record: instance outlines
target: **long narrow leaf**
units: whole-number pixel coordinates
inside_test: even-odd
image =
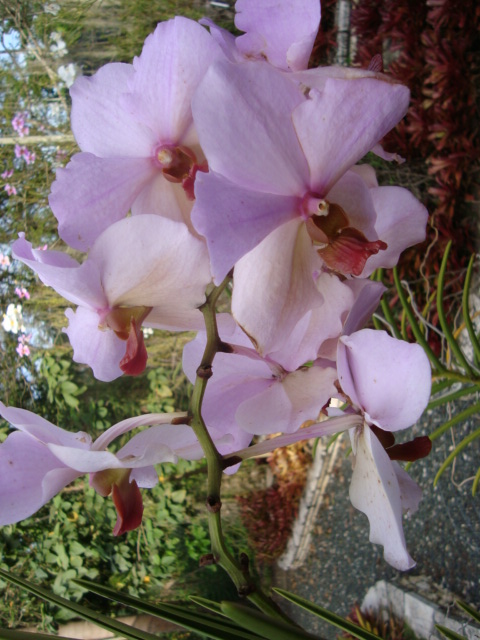
[[[461,608],[477,622],[480,623],[480,612],[479,612],[470,605],[467,603],[463,601],[456,601],[457,606]]]
[[[157,636],[153,635],[112,619],[82,605],[70,601],[32,583],[0,569],[0,576],[7,581],[18,586],[43,599],[51,603],[66,609],[74,613],[78,616],[101,627],[106,629],[115,635],[119,635],[129,640],[158,640]]]
[[[446,248],[439,271],[437,291],[437,310],[439,322],[446,339],[457,361],[467,374],[473,377],[473,372],[460,347],[454,337],[451,329],[446,319],[445,313],[443,305],[444,292],[445,276],[449,254],[452,242],[450,240]]]
[[[448,640],[466,640],[465,636],[462,635],[442,625],[435,625],[436,629],[442,633]]]
[[[397,325],[390,308],[386,300],[382,297],[380,304],[385,318],[391,329],[392,335],[398,339],[403,339],[398,329]],[[382,274],[383,276],[383,269],[378,269],[376,273],[376,280],[382,283],[383,281]]]
[[[268,640],[320,640],[309,634],[301,629],[280,620],[272,618],[259,611],[240,604],[228,602],[222,602],[221,607],[223,613],[238,624]]]
[[[480,403],[475,403],[477,404],[472,405],[452,418],[452,419],[448,421],[433,431],[429,436],[430,440],[434,441],[449,429],[459,423],[464,422],[467,418],[480,412]]]
[[[470,259],[466,274],[463,292],[462,305],[463,317],[474,352],[475,356],[476,362],[480,364],[480,344],[477,338],[470,314],[469,301],[469,297],[471,280],[475,255],[472,255]]]
[[[479,467],[475,476],[472,486],[472,496],[475,497],[476,493],[480,480],[480,467]]]
[[[182,606],[168,603],[151,604],[124,593],[119,593],[109,587],[83,580],[75,580],[75,583],[92,592],[134,609],[169,621],[182,626],[188,629],[215,639],[224,640],[233,640],[237,638],[241,640],[257,640],[258,637],[242,629],[228,619],[221,618]]]
[[[305,609],[316,616],[352,635],[360,640],[380,640],[378,636],[366,630],[334,613],[327,610],[320,606],[310,602],[296,595],[278,588],[274,588],[273,591],[295,604]]]
[[[189,596],[189,600],[190,600],[196,604],[205,608],[210,611],[211,611],[219,615],[224,616],[220,604],[216,602],[202,597],[194,596]]]
[[[470,394],[477,392],[480,390],[479,386],[469,385],[462,388],[456,391],[446,394],[443,396],[436,398],[429,403],[426,410],[430,410],[463,397]]]
[[[423,333],[418,324],[413,310],[406,297],[398,275],[398,271],[394,267],[393,272],[394,280],[398,295],[403,308],[406,314],[413,333],[416,340],[424,349],[434,368],[439,372],[441,372],[445,370],[443,366],[428,344],[424,337]]]
[[[34,632],[28,632],[20,630],[6,629],[0,629],[0,640],[52,640],[53,637],[56,640],[72,640],[72,638],[68,638],[63,636],[52,636],[51,634],[47,634]]]
[[[433,486],[437,486],[436,485],[439,479],[447,467],[452,463],[456,456],[472,442],[476,439],[480,437],[480,428],[470,434],[461,441],[449,455],[446,459],[441,466],[434,479]]]

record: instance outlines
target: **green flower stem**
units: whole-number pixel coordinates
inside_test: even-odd
[[[222,457],[216,448],[207,429],[201,414],[202,403],[208,380],[212,374],[212,365],[216,353],[222,350],[222,343],[218,331],[215,307],[220,295],[230,280],[228,276],[221,284],[210,291],[205,302],[200,309],[203,313],[205,322],[207,337],[207,342],[201,362],[198,368],[189,410],[190,423],[203,449],[207,462],[208,473],[207,486],[207,505],[209,529],[212,548],[212,554],[211,561],[222,566],[230,576],[240,594],[245,596],[263,612],[277,619],[290,620],[280,610],[274,602],[263,593],[250,575],[246,555],[242,561],[236,561],[226,546],[222,530],[221,517],[221,501],[220,496],[222,477]]]

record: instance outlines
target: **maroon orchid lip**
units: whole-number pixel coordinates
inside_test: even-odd
[[[393,433],[382,429],[374,425],[370,427],[377,437],[391,460],[395,460],[407,462],[412,462],[428,456],[432,448],[432,442],[428,436],[419,436],[408,442],[399,444],[395,444],[395,437]]]

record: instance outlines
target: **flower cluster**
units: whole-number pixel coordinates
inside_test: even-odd
[[[13,245],[12,254],[78,308],[66,310],[74,360],[89,365],[99,380],[110,381],[123,374],[136,375],[144,371],[148,356],[141,327],[199,331],[184,353],[184,371],[193,380],[211,333],[205,332],[200,308],[213,287],[231,286],[231,312],[217,317],[220,345],[203,400],[202,415],[228,469],[251,454],[245,452],[253,436],[284,432],[282,444],[306,437],[305,422],[318,423],[308,435],[325,435],[349,428],[354,456],[351,500],[370,520],[371,540],[384,546],[386,560],[401,570],[413,566],[403,535],[402,512],[416,510],[421,492],[396,461],[424,456],[430,451],[428,438],[395,446],[393,433],[411,426],[421,415],[430,395],[430,367],[421,347],[394,339],[384,332],[364,329],[383,292],[383,285],[368,279],[375,269],[395,266],[402,251],[424,239],[427,211],[406,188],[378,185],[373,167],[361,162],[368,152],[396,160],[380,146],[381,140],[404,116],[409,102],[409,89],[378,71],[332,67],[307,69],[320,18],[319,0],[304,1],[301,11],[292,12],[289,1],[260,4],[253,0],[236,0],[236,26],[244,33],[237,38],[207,20],[200,24],[181,17],[159,24],[132,64],[107,64],[91,77],[79,77],[71,88],[72,128],[81,151],[58,173],[49,198],[63,241],[86,255],[80,263],[64,252],[35,250],[23,235]],[[80,473],[91,473],[91,482],[104,496],[111,491],[119,514],[118,534],[138,525],[141,514],[138,487],[154,484],[153,464],[185,453],[198,445],[185,417],[183,426],[159,416],[133,419],[115,426],[92,444],[86,434],[69,434],[35,416],[3,407],[0,413],[18,429],[0,448],[1,510],[3,523],[27,516]],[[26,493],[33,482],[37,490],[25,501],[12,497],[9,465],[23,467],[27,456],[32,477],[16,476],[17,491]],[[145,424],[155,425],[137,435],[115,456],[104,449],[120,433]],[[346,406],[342,419],[319,422],[320,416],[342,413],[327,407],[336,398]]]

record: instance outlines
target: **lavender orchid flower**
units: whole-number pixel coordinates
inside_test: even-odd
[[[192,20],[179,17],[159,24],[155,32],[146,39],[141,55],[131,65],[115,63],[104,66],[93,77],[79,77],[71,88],[72,104],[72,129],[82,152],[75,155],[66,168],[58,170],[49,202],[59,224],[59,235],[73,248],[87,250],[109,225],[125,217],[130,208],[133,214],[158,214],[190,225],[190,214],[193,198],[193,188],[196,172],[206,170],[205,159],[201,151],[193,125],[190,104],[192,95],[212,61],[223,56],[219,47],[205,29]]]
[[[147,357],[141,325],[174,330],[200,329],[203,325],[203,316],[197,308],[205,301],[205,289],[211,279],[206,248],[202,241],[192,235],[184,224],[154,215],[141,215],[122,220],[112,225],[98,237],[85,261],[81,264],[61,252],[36,250],[22,237],[13,244],[12,254],[33,269],[44,283],[52,287],[69,301],[79,305],[77,311],[67,310],[69,326],[66,330],[74,350],[74,360],[91,366],[97,379],[110,381],[125,373],[136,375],[144,370]]]
[[[163,462],[176,462],[179,456],[190,460],[202,458],[203,452],[191,428],[180,421],[186,420],[186,414],[150,414],[127,419],[111,427],[94,442],[86,432],[67,432],[31,412],[6,406],[0,402],[0,415],[17,429],[0,446],[0,525],[10,524],[28,517],[33,514],[73,480],[86,473],[90,474],[90,482],[102,496],[112,494],[118,515],[114,536],[138,527],[142,520],[143,505],[139,487],[151,488],[159,481],[154,465]],[[105,450],[114,439],[141,426],[156,425],[135,435],[115,454]]]
[[[350,431],[354,459],[354,469],[350,487],[350,497],[353,505],[368,516],[370,524],[370,541],[384,545],[385,560],[400,570],[410,569],[415,563],[407,552],[402,523],[402,512],[415,513],[421,497],[421,490],[395,460],[411,460],[429,454],[431,442],[426,438],[421,438],[408,445],[393,445],[394,439],[391,432],[408,428],[421,416],[429,400],[431,387],[431,373],[428,359],[420,346],[391,338],[386,332],[364,329],[339,339],[337,365],[340,386],[355,410],[364,416],[364,424]]]

